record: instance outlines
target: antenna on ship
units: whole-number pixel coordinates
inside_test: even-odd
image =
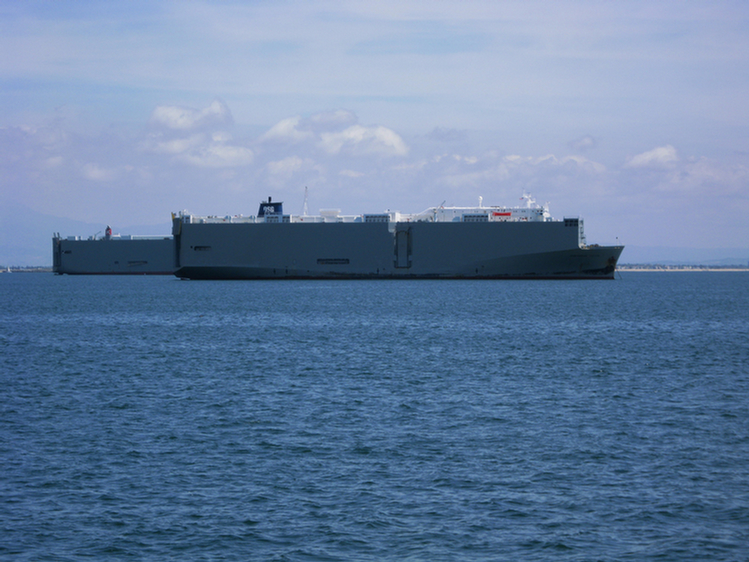
[[[307,216],[308,214],[308,188],[309,187],[305,186],[305,190],[303,208],[303,216]]]

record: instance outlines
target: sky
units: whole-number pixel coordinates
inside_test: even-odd
[[[588,242],[649,246],[749,249],[749,2],[579,1],[227,1],[8,1],[0,6],[0,174],[0,221],[19,210],[88,223],[108,223],[117,231],[136,224],[168,229],[170,212],[185,210],[198,215],[254,214],[261,199],[283,200],[286,213],[302,213],[306,187],[309,211],[335,207],[347,214],[393,210],[412,213],[437,205],[516,205],[525,191],[550,207],[553,217],[583,216]],[[14,243],[5,230],[0,250]]]

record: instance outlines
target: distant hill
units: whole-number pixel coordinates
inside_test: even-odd
[[[0,266],[22,267],[35,266],[52,266],[52,238],[54,233],[59,232],[63,237],[70,236],[90,237],[96,234],[103,235],[107,225],[104,223],[94,224],[42,214],[16,203],[7,203],[0,208]],[[122,234],[147,235],[170,235],[171,225],[166,221],[163,225],[137,226],[115,228],[116,232]]]

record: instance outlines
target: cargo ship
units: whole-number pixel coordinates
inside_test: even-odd
[[[581,218],[552,219],[547,205],[540,206],[529,196],[524,196],[525,205],[517,207],[484,206],[480,199],[478,207],[433,207],[416,214],[405,214],[395,211],[374,214],[342,215],[338,209],[323,209],[316,216],[283,214],[283,203],[269,199],[260,203],[257,216],[196,216],[183,212],[172,216],[176,276],[185,279],[370,279],[387,278],[410,279],[438,278],[451,279],[613,279],[623,246],[587,245]]]
[[[171,236],[137,236],[113,234],[111,228],[107,227],[105,236],[83,238],[76,236],[61,237],[59,233],[53,235],[53,271],[58,274],[83,275],[98,274],[127,275],[170,275],[174,273],[174,242]]]

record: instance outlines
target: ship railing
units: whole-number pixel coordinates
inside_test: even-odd
[[[260,224],[267,223],[352,223],[367,222],[364,215],[338,215],[334,216],[308,215],[268,215],[263,217],[251,216],[226,216],[222,217],[214,216],[204,216],[182,215],[181,218],[186,224],[232,224],[255,223]]]
[[[159,240],[170,239],[173,237],[169,235],[161,235],[163,236],[155,235],[113,235],[108,239],[113,240]]]
[[[341,215],[338,210],[322,210],[321,215],[267,215],[263,217],[238,215],[214,216],[195,216],[187,214],[179,214],[184,223],[229,224],[256,223],[365,223],[380,222],[385,223],[418,222],[545,222],[553,220],[544,209],[534,208],[474,207],[433,207],[420,213],[412,214],[401,213],[397,211],[389,211],[382,213],[355,215]]]

